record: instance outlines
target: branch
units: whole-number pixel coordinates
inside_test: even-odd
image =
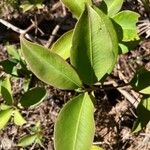
[[[25,37],[30,40],[31,40],[35,39],[30,35],[26,33],[26,30],[21,29],[4,20],[2,19],[0,19],[0,23],[7,27],[8,28],[20,34],[21,35],[22,34],[23,36],[23,33]]]
[[[23,30],[17,27],[6,21],[2,19],[0,19],[0,23],[6,26],[6,27],[11,29],[16,32],[20,34],[24,34],[25,32],[25,30]]]

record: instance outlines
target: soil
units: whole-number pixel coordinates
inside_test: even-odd
[[[150,150],[150,128],[148,127],[141,131],[140,133],[132,134],[131,131],[133,124],[136,118],[136,110],[134,105],[115,88],[107,88],[101,91],[95,91],[96,99],[95,113],[96,129],[94,140],[94,144],[95,144],[101,147],[105,150]],[[43,140],[43,147],[39,146],[38,144],[29,146],[24,149],[28,150],[54,150],[53,141],[53,136],[54,124],[61,108],[68,100],[76,94],[75,92],[59,90],[43,83],[35,78],[34,86],[44,86],[48,94],[45,100],[36,108],[25,110],[22,112],[28,123],[20,127],[15,126],[11,121],[5,129],[0,131],[0,150],[21,150],[24,148],[19,148],[17,145],[18,140],[24,135],[29,134],[29,129],[38,121],[40,121],[42,126]],[[7,11],[2,11],[0,17],[9,22],[22,29],[28,28],[31,24],[31,20],[35,22],[35,15],[38,21],[40,17],[42,21],[37,25],[42,32],[36,31],[38,29],[33,29],[29,32],[33,37],[37,37],[34,40],[40,39],[40,44],[45,44],[51,35],[54,37],[53,42],[59,38],[65,32],[73,28],[76,22],[76,19],[72,17],[70,12],[57,0],[44,0],[45,6],[41,11],[36,10],[23,13],[19,10],[13,9],[14,8],[8,9],[6,5]],[[128,83],[134,75],[137,68],[141,66],[144,66],[150,70],[150,39],[146,38],[148,34],[144,33],[141,35],[142,39],[138,46],[128,53],[119,56],[116,66],[112,74],[106,79],[106,83],[108,83],[108,87],[112,87],[112,80],[119,84]],[[7,59],[8,55],[6,51],[6,43],[14,44],[19,47],[19,34],[5,27],[4,25],[0,24],[0,61]],[[127,9],[135,11],[141,15],[140,20],[149,19],[142,4],[138,1],[134,0],[126,0],[123,5],[123,9]],[[14,96],[16,100],[19,99],[23,92],[23,86],[22,88],[23,79],[13,78],[12,81]],[[140,95],[131,89],[132,88],[128,86],[124,89],[138,101],[140,100]],[[52,33],[57,25],[60,25],[59,29],[55,35],[52,35]],[[0,67],[0,78],[4,77],[6,75]],[[0,96],[0,102],[3,103],[3,98]]]

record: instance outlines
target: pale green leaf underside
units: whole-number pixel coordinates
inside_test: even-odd
[[[121,40],[126,41],[130,41],[139,40],[139,36],[137,30],[136,23],[138,22],[139,14],[136,13],[128,10],[124,11],[123,11],[119,13],[113,17],[113,20],[122,27],[123,33],[123,39]]]
[[[19,110],[16,109],[14,112],[14,123],[19,126],[21,126],[26,123],[26,121],[22,116],[19,111]]]
[[[121,9],[123,2],[123,0],[104,0],[107,6],[108,11],[107,9],[108,13],[109,16],[114,16],[118,11],[119,13],[120,8]]]
[[[71,30],[67,32],[60,37],[52,46],[50,50],[51,51],[56,53],[62,57],[62,58],[66,60],[66,59],[70,57],[70,51],[72,44],[72,40],[73,30]]]
[[[10,57],[15,59],[20,60],[20,57],[15,46],[16,45],[7,45],[6,47],[7,51],[10,56]]]
[[[32,43],[21,37],[21,50],[24,57],[31,70],[38,78],[46,83],[58,88],[63,89],[75,89],[82,86],[82,84],[77,74],[73,68],[62,58],[58,55],[52,52],[49,52],[48,49],[45,48],[37,44]]]
[[[119,46],[121,50],[121,53],[124,54],[129,52],[129,50],[127,46],[121,43],[119,43]]]
[[[85,94],[81,94],[68,102],[61,111],[58,117],[57,121],[55,125],[54,137],[55,141],[55,149],[58,150],[89,150],[91,149],[93,140],[95,127],[94,126],[94,107],[92,102],[88,94],[86,92]]]
[[[87,5],[86,9],[81,16],[78,21],[74,31],[73,37],[73,41],[71,51],[71,62],[72,64],[76,69],[83,82],[87,84],[92,84],[98,81],[106,74],[111,72],[117,59],[118,49],[117,37],[111,21],[106,15],[97,8],[94,8],[94,9]]]
[[[30,145],[34,143],[37,137],[37,135],[35,134],[31,135],[27,135],[21,138],[18,144],[18,146],[25,147]]]
[[[14,109],[9,109],[5,110],[1,110],[0,113],[0,129],[4,128],[5,126],[8,122],[12,114],[13,110]]]
[[[90,0],[61,0],[67,8],[71,11],[73,15],[76,15],[74,16],[78,18],[81,14],[83,11],[85,7],[85,5],[86,3],[90,5],[92,4],[92,1]]]

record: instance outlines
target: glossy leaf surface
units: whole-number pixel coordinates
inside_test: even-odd
[[[11,87],[10,78],[7,76],[2,83],[1,88],[1,92],[2,96],[6,102],[7,105],[12,105],[13,104],[13,100]]]
[[[55,142],[55,150],[89,150],[91,149],[93,140],[95,127],[94,126],[94,107],[92,102],[88,94],[86,92],[85,94],[81,94],[71,100],[64,106],[59,115],[55,126],[54,136]]]
[[[80,77],[84,82],[86,84],[92,84],[98,81],[106,74],[111,72],[117,59],[118,49],[117,37],[111,21],[106,15],[97,8],[95,7],[94,9],[89,6],[87,6],[85,11],[83,13],[76,25],[73,36],[73,40],[71,52],[71,62],[72,64],[76,69]]]
[[[72,13],[74,15],[78,18],[81,14],[83,11],[85,7],[85,5],[86,3],[91,4],[92,4],[92,1],[90,0],[61,0],[64,4]]]
[[[4,110],[1,110],[0,113],[0,129],[4,128],[5,126],[8,122],[12,114],[13,110],[14,109],[8,109]]]
[[[59,55],[66,60],[66,59],[70,57],[70,52],[72,44],[72,40],[73,30],[71,30],[67,32],[60,37],[52,46],[50,50],[53,52],[57,53]]]
[[[21,38],[21,41],[22,53],[24,57],[32,72],[41,80],[55,87],[62,89],[75,89],[82,86],[82,84],[77,74],[73,68],[63,59],[57,54],[47,51],[49,50],[37,44],[32,43],[28,41],[23,38]]]
[[[123,33],[123,37],[122,41],[130,41],[139,40],[138,32],[137,30],[136,23],[138,22],[139,14],[136,13],[132,11],[126,10],[127,11],[123,11],[119,13],[113,17],[113,20],[122,27]]]
[[[38,104],[43,101],[46,95],[46,90],[44,88],[36,87],[31,89],[25,93],[24,94],[21,99],[20,102],[23,107],[27,108]]]
[[[119,13],[120,8],[121,9],[123,2],[123,0],[104,0],[107,6],[108,15],[110,16],[114,16],[118,11]]]
[[[131,84],[135,90],[140,91],[138,92],[145,94],[149,94],[150,96],[150,71],[149,71],[144,68],[142,68],[138,71],[137,72],[134,77],[131,81]]]

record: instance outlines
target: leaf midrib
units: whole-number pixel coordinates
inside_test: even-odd
[[[74,137],[75,141],[74,139],[73,149],[71,150],[76,150],[77,137],[80,124],[80,120],[83,108],[84,101],[86,94],[84,94],[83,97],[83,99],[80,110],[79,111],[79,116],[77,122],[77,126],[75,132],[75,137],[74,135],[75,139]]]

